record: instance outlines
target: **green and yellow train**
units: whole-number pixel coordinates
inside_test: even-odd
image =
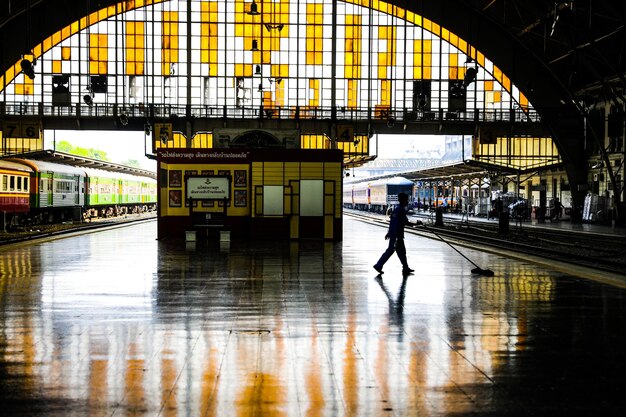
[[[62,221],[114,216],[132,213],[139,213],[156,210],[157,201],[157,187],[156,180],[149,177],[82,167],[77,167],[44,161],[14,158],[0,160],[0,188],[4,225],[47,223]]]

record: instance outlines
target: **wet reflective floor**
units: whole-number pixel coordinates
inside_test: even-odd
[[[472,266],[444,243],[416,236],[406,236],[409,263],[417,273],[403,278],[399,259],[392,257],[379,278],[371,267],[386,246],[385,229],[344,218],[344,242],[212,242],[156,241],[156,222],[35,244],[0,248],[0,414],[10,416],[559,416],[625,416],[626,332],[626,290],[533,265],[464,248],[460,249],[480,266],[495,271],[493,278],[471,275]]]

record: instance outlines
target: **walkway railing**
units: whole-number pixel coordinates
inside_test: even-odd
[[[188,117],[214,119],[273,119],[292,120],[307,119],[359,121],[371,120],[407,123],[423,123],[443,121],[458,122],[491,123],[503,122],[536,123],[541,121],[540,115],[534,110],[523,111],[519,109],[511,110],[483,110],[475,109],[462,111],[445,109],[418,111],[406,109],[372,108],[350,109],[343,107],[332,108],[300,106],[292,107],[256,107],[234,106],[214,106],[206,105],[192,106],[160,104],[145,105],[141,104],[75,104],[68,106],[56,106],[40,103],[18,102],[2,102],[0,106],[0,115],[21,117],[30,116],[43,117],[92,118],[113,117],[123,115],[127,117],[136,117],[152,119],[166,119],[172,117]]]

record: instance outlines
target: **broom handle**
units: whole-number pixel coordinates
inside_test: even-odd
[[[460,255],[469,262],[477,268],[483,270],[479,266],[466,256],[450,243],[444,240],[440,235],[424,226],[423,226],[425,230],[435,235],[440,240],[448,245],[453,249]]]

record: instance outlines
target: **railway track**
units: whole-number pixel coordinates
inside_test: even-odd
[[[472,246],[477,245],[525,254],[558,261],[580,266],[589,267],[608,272],[623,274],[626,269],[626,237],[609,235],[604,236],[583,231],[569,231],[522,227],[510,227],[507,234],[499,234],[497,225],[482,222],[462,221],[454,219],[444,219],[444,226],[435,226],[431,221],[431,216],[425,215],[411,215],[410,221],[420,220],[424,225],[410,229],[412,233],[429,237],[436,237],[433,232],[445,239],[449,239]],[[361,220],[386,226],[388,222],[385,216],[348,210],[344,210],[344,214]]]
[[[92,230],[116,226],[120,226],[131,223],[146,221],[152,221],[156,219],[156,212],[149,212],[140,214],[130,214],[128,215],[77,223],[72,222],[37,225],[19,230],[8,232],[0,231],[0,246],[28,241],[44,238],[48,238],[76,232],[86,232]]]

